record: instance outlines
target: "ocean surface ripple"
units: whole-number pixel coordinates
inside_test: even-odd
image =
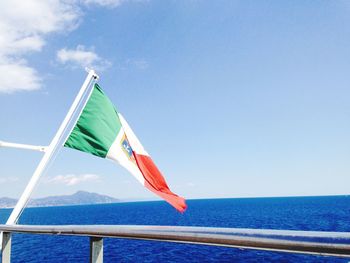
[[[297,197],[275,198],[252,198],[188,200],[188,209],[183,215],[177,212],[163,201],[123,203],[98,205],[33,208],[25,209],[19,223],[39,225],[72,224],[173,225],[248,228],[299,230],[332,231],[350,231],[350,196],[329,196],[325,197]],[[106,238],[104,242],[104,262],[269,262],[349,262],[349,259],[341,258],[272,252],[254,250],[229,248],[149,241],[143,241]],[[89,239],[85,237],[52,236],[42,235],[14,234],[12,245],[12,262],[23,262],[27,263],[36,262],[89,262]],[[0,209],[0,222],[4,223],[11,210],[7,209]]]

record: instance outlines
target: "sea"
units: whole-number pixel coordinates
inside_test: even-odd
[[[86,224],[139,225],[162,225],[247,228],[327,231],[350,231],[350,196],[325,196],[322,197],[251,198],[187,200],[188,208],[184,214],[179,213],[164,201],[158,201],[72,206],[34,208],[26,208],[21,217],[19,224],[48,225]],[[200,245],[171,243],[152,241],[104,238],[104,262],[350,262],[350,259],[343,258],[272,252],[256,250],[219,247]],[[14,234],[12,242],[12,262],[53,262],[57,263],[78,262],[89,262],[89,237]],[[4,223],[12,209],[0,209],[0,223]]]

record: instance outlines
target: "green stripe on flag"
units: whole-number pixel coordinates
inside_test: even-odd
[[[93,154],[97,156],[105,158],[108,152],[110,147],[120,131],[121,125],[118,115],[114,106],[97,84],[95,84],[91,95],[79,118],[77,123],[69,137],[65,143],[64,147],[68,147]]]

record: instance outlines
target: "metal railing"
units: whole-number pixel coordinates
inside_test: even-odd
[[[90,236],[90,262],[98,263],[103,262],[103,237],[151,240],[208,245],[275,251],[321,255],[344,257],[350,257],[350,233],[346,232],[301,231],[285,230],[250,229],[228,228],[194,227],[170,226],[139,226],[117,225],[8,225],[0,225],[0,231],[4,232],[4,236],[2,246],[2,263],[9,263],[11,258],[11,233],[44,234],[55,235]]]

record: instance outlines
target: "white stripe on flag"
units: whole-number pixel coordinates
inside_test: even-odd
[[[122,145],[122,142],[125,135],[123,128],[121,128],[116,138],[112,144],[107,154],[106,158],[110,159],[117,162],[122,166],[128,170],[143,186],[145,184],[145,180],[142,174],[137,165],[135,159],[133,162],[133,155],[131,160],[128,156],[128,155]]]
[[[130,127],[124,118],[119,112],[118,115],[123,128],[131,145],[131,146],[136,153],[138,154],[145,155],[149,156],[149,155],[143,147],[142,145]]]

